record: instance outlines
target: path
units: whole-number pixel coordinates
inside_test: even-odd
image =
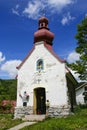
[[[27,126],[37,123],[35,122],[25,122],[23,123],[22,123],[16,126],[9,129],[7,130],[19,130],[24,127]]]

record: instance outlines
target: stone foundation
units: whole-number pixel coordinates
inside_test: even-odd
[[[70,114],[70,108],[67,106],[63,106],[59,107],[51,107],[48,109],[46,114],[50,117],[55,117],[66,116]],[[16,107],[14,113],[14,118],[22,118],[26,116],[24,115],[33,115],[33,107],[29,106],[27,107]]]
[[[24,115],[28,115],[33,114],[33,107],[29,106],[27,107],[15,107],[14,116],[14,118],[21,118],[26,116]]]
[[[66,106],[61,106],[63,107],[50,107],[48,111],[48,116],[53,117],[66,116],[70,114],[70,108]]]

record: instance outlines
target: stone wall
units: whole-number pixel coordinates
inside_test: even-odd
[[[33,114],[33,108],[30,106],[26,107],[15,107],[14,116],[14,118],[21,118],[26,116],[24,115],[28,115]]]
[[[66,106],[61,106],[63,107],[50,107],[48,111],[48,116],[53,117],[66,116],[70,114],[70,108]]]
[[[50,107],[47,111],[47,115],[50,117],[55,117],[66,116],[70,114],[70,107],[66,106],[63,106],[59,107]],[[27,107],[16,107],[15,109],[14,118],[22,118],[26,116],[24,115],[32,115],[33,113],[33,107],[29,106]]]

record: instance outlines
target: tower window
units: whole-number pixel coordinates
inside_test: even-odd
[[[43,60],[41,59],[40,58],[37,62],[37,66],[36,67],[38,71],[43,70]]]

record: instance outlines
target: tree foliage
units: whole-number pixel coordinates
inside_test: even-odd
[[[16,100],[17,86],[17,80],[4,80],[0,79],[0,101],[5,100]]]
[[[79,78],[82,80],[87,80],[87,15],[81,22],[81,23],[77,25],[77,34],[75,36],[76,40],[77,38],[77,43],[76,52],[80,54],[80,59],[74,63],[68,65],[70,66],[70,67],[78,73],[79,73]]]

